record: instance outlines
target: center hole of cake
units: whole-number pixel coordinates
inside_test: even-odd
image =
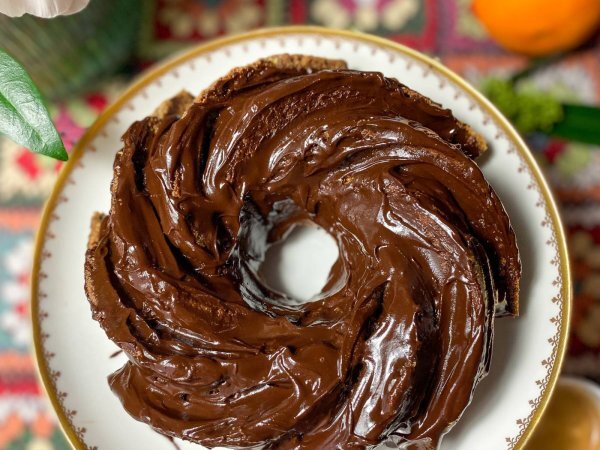
[[[270,289],[284,295],[295,304],[301,304],[316,300],[329,280],[331,270],[339,255],[337,242],[329,233],[322,228],[314,224],[307,225],[299,224],[293,227],[283,238],[270,246],[259,269],[259,274],[266,286]]]

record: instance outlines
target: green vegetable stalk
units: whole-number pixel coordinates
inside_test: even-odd
[[[564,115],[563,107],[558,101],[544,93],[532,90],[523,90],[517,91],[510,80],[492,78],[485,81],[482,87],[482,91],[515,126],[521,133],[529,133],[535,131],[550,132],[556,123],[563,119]]]
[[[482,83],[482,91],[515,126],[522,133],[541,132],[548,135],[589,144],[600,145],[600,109],[592,106],[562,103],[548,94],[528,87],[520,87],[515,83],[516,77],[510,79],[489,78]],[[532,69],[526,69],[524,73],[529,74]]]

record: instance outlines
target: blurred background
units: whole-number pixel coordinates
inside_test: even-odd
[[[561,209],[570,247],[575,291],[571,338],[563,373],[600,382],[600,142],[600,73],[599,0],[252,0],[98,0],[62,2],[85,8],[74,14],[48,19],[27,15],[16,17],[0,14],[0,45],[25,66],[47,99],[55,123],[69,151],[92,122],[138,73],[170,54],[212,38],[266,26],[308,24],[363,31],[376,34],[436,56],[484,92],[515,124],[528,142],[550,182]],[[43,204],[51,189],[62,163],[30,152],[0,135],[0,449],[48,450],[70,448],[36,379],[35,370],[29,351],[30,329],[28,312],[29,280],[34,236]],[[600,446],[586,447],[582,444],[562,443],[552,432],[558,416],[568,410],[568,395],[558,393],[549,411],[545,431],[546,438],[552,436],[553,446],[537,436],[528,448],[597,450]],[[0,0],[0,12],[19,15],[14,2]],[[575,428],[587,419],[571,417]],[[595,434],[600,442],[600,426],[597,422]],[[576,400],[570,411],[577,411]]]

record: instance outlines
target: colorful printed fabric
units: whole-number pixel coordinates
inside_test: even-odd
[[[528,63],[523,58],[508,54],[493,44],[470,12],[470,0],[241,0],[157,0],[145,2],[144,21],[138,52],[141,67],[167,54],[206,39],[267,25],[308,24],[354,29],[374,33],[440,56],[444,62],[476,85],[491,76],[508,76]],[[30,327],[28,318],[29,278],[34,235],[43,202],[51,190],[61,164],[33,154],[0,136],[0,293],[0,449],[46,450],[70,448],[59,429],[54,416],[36,380],[34,366],[29,354]],[[575,295],[572,334],[565,371],[600,380],[600,148],[533,135],[526,138],[545,171],[559,201],[568,233],[573,267]],[[562,100],[600,104],[600,61],[597,48],[570,57],[538,73],[527,82]],[[124,80],[118,78],[94,89],[93,93],[52,105],[52,115],[69,149],[124,85]]]
[[[146,17],[141,34],[139,53],[143,59],[152,60],[205,39],[245,31],[262,26],[275,26],[289,24],[304,24],[357,30],[377,34],[425,51],[434,51],[439,35],[438,23],[442,18],[441,9],[444,3],[434,0],[289,0],[285,2],[278,0],[158,0],[146,4]],[[453,5],[446,5],[454,10]]]
[[[0,229],[0,449],[13,450],[36,450],[67,449],[71,448],[59,428],[54,414],[37,380],[35,367],[29,352],[31,342],[31,329],[28,310],[30,274],[35,231],[38,225],[42,204],[51,190],[62,163],[32,153],[5,138],[0,137]],[[66,146],[69,151],[86,129],[121,89],[123,82],[115,81],[103,87],[102,91],[51,106],[51,113]]]
[[[29,354],[30,336],[30,326],[28,310],[29,292],[29,281],[33,243],[33,235],[39,219],[39,205],[35,208],[0,208],[0,449],[29,450],[66,449],[70,448],[57,426],[55,417],[38,384],[32,359]]]

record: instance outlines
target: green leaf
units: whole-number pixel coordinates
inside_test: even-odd
[[[15,142],[35,152],[63,161],[68,159],[64,145],[50,118],[39,91],[23,67],[4,51],[0,49],[0,133],[5,134]]]
[[[592,106],[568,104],[563,104],[563,119],[554,125],[550,132],[551,135],[567,139],[590,144],[600,145],[600,109]]]

